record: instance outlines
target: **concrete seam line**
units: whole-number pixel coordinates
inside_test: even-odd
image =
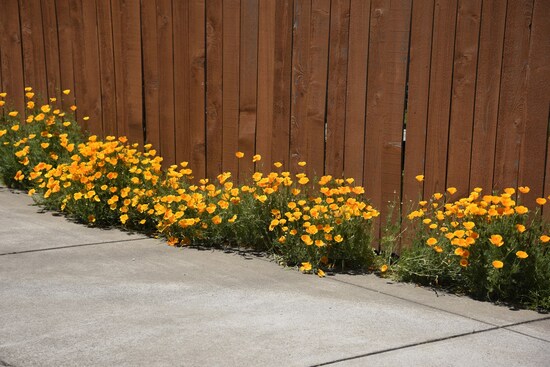
[[[5,253],[0,253],[0,256],[11,255],[21,254],[28,253],[39,252],[55,250],[60,250],[70,248],[89,246],[93,246],[106,244],[110,244],[122,242],[129,242],[148,239],[150,238],[146,237],[140,237],[140,238],[120,240],[116,240],[101,242],[81,244],[46,248],[20,251],[9,252]]]
[[[430,339],[424,341],[418,342],[381,350],[358,355],[331,361],[313,365],[310,367],[324,366],[346,361],[352,360],[385,353],[400,350],[407,349],[412,347],[424,345],[453,339],[465,336],[473,335],[495,330],[500,329],[500,327],[493,327],[485,329],[469,332],[462,333],[445,337]]]
[[[542,321],[550,319],[550,316],[547,316],[531,320],[522,321],[515,323],[504,325],[499,325],[486,321],[481,320],[468,316],[446,310],[433,306],[406,298],[398,296],[363,286],[332,278],[327,278],[327,279],[367,290],[412,303],[456,316],[468,319],[474,321],[482,323],[487,325],[494,326],[501,328],[505,328],[519,325],[533,322]],[[537,339],[537,337],[530,336]]]
[[[550,319],[550,316],[539,319],[531,320],[519,322],[503,326],[496,326],[481,330],[475,330],[471,332],[462,333],[446,337],[437,338],[415,343],[405,344],[406,345],[386,349],[363,354],[331,361],[313,365],[311,367],[325,366],[337,363],[366,357],[385,353],[409,348],[422,345],[437,343],[437,342],[449,340],[465,336],[473,335],[501,329],[508,331],[516,332],[517,331],[507,329],[511,327]],[[530,335],[519,332],[519,334],[546,342],[550,341]]]
[[[498,327],[498,325],[485,321],[481,320],[468,316],[463,315],[450,311],[441,309],[437,307],[426,304],[406,298],[398,296],[363,286],[336,279],[332,278],[327,278],[333,281],[338,282],[363,289],[381,294],[398,299],[418,305],[440,311],[445,313],[464,318],[474,321],[482,323],[487,325],[494,326]]]

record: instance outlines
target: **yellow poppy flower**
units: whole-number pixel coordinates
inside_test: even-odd
[[[524,259],[528,257],[528,254],[526,252],[522,251],[517,251],[516,254],[517,257],[521,259]]]

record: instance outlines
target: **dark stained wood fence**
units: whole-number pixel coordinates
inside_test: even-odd
[[[250,160],[237,160],[233,154],[240,149],[250,158],[255,152],[263,155],[264,170],[275,160],[296,171],[298,162],[306,160],[308,174],[354,177],[378,208],[395,199],[406,202],[455,185],[462,194],[478,185],[486,190],[521,185],[531,186],[528,205],[537,197],[550,194],[549,125],[550,83],[550,0],[134,0],[0,0],[0,90],[8,92],[13,106],[23,108],[23,86],[32,86],[44,96],[61,98],[61,89],[74,90],[64,106],[77,102],[79,118],[90,115],[86,127],[93,133],[127,135],[132,141],[153,143],[168,164],[187,160],[197,176],[213,176],[228,169],[237,177],[245,177],[255,168]],[[413,177],[423,173],[426,181],[419,183]]]

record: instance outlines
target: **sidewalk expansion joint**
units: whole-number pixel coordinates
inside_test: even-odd
[[[363,286],[330,277],[327,279],[344,284],[363,289],[381,294],[418,305],[425,307],[455,316],[468,319],[474,321],[490,326],[494,327],[498,329],[503,329],[536,339],[550,343],[550,341],[545,339],[534,336],[527,334],[514,330],[506,329],[509,327],[520,325],[528,323],[546,320],[550,319],[550,316],[547,316],[531,320],[523,321],[515,323],[504,325],[497,325],[491,322],[485,321],[469,316],[446,310],[430,305],[416,301],[403,297],[394,295],[389,293]],[[492,330],[491,328],[486,330]]]
[[[71,248],[90,246],[95,246],[100,245],[117,243],[124,242],[131,242],[141,240],[148,239],[148,237],[141,237],[137,238],[119,240],[115,240],[100,242],[72,245],[53,247],[38,249],[27,250],[21,251],[17,251],[4,253],[0,253],[0,256],[10,255],[14,255],[27,253],[42,252],[46,251],[59,250]]]
[[[550,319],[550,316],[539,319],[524,321],[506,325],[504,326],[495,326],[485,329],[462,333],[440,338],[430,339],[424,341],[407,344],[395,347],[348,357],[313,365],[309,367],[325,366],[347,361],[359,359],[375,355],[401,350],[423,345],[432,344],[443,341],[450,340],[466,336],[484,333],[501,329],[504,329],[508,331],[515,331],[507,329],[511,327]],[[549,342],[541,338],[531,336],[531,335],[520,333],[520,334],[544,341]]]

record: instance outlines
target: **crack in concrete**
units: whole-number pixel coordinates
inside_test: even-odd
[[[7,362],[1,359],[0,360],[0,367],[17,367],[14,365],[10,364]]]
[[[309,367],[314,367],[325,366],[347,361],[363,358],[370,356],[406,349],[418,346],[430,344],[462,337],[503,329],[514,332],[516,331],[507,329],[511,327],[550,319],[550,316],[539,319],[531,320],[519,322],[502,326],[495,326],[481,330],[475,330],[471,332],[467,332],[439,338],[424,340],[426,341],[417,342],[395,347],[348,357],[313,365]],[[548,342],[547,340],[518,332],[520,334],[543,341]]]
[[[48,251],[65,249],[70,248],[82,247],[89,246],[94,246],[106,244],[110,244],[122,242],[129,242],[147,239],[150,239],[147,237],[141,237],[139,238],[116,240],[99,242],[82,244],[53,247],[38,249],[19,251],[8,252],[4,253],[0,253],[0,256],[13,255],[28,253]]]
[[[544,316],[540,318],[535,319],[507,325],[500,326],[490,322],[477,319],[473,317],[446,310],[440,308],[416,301],[403,297],[398,296],[378,290],[337,279],[330,277],[329,280],[352,286],[367,290],[412,303],[418,305],[442,312],[474,321],[499,328],[505,328],[522,324],[532,322],[545,320],[550,319],[550,316]],[[525,335],[538,339],[540,338],[530,335]],[[540,339],[549,343],[550,341],[544,339]],[[508,330],[514,332],[521,333],[513,330]]]

